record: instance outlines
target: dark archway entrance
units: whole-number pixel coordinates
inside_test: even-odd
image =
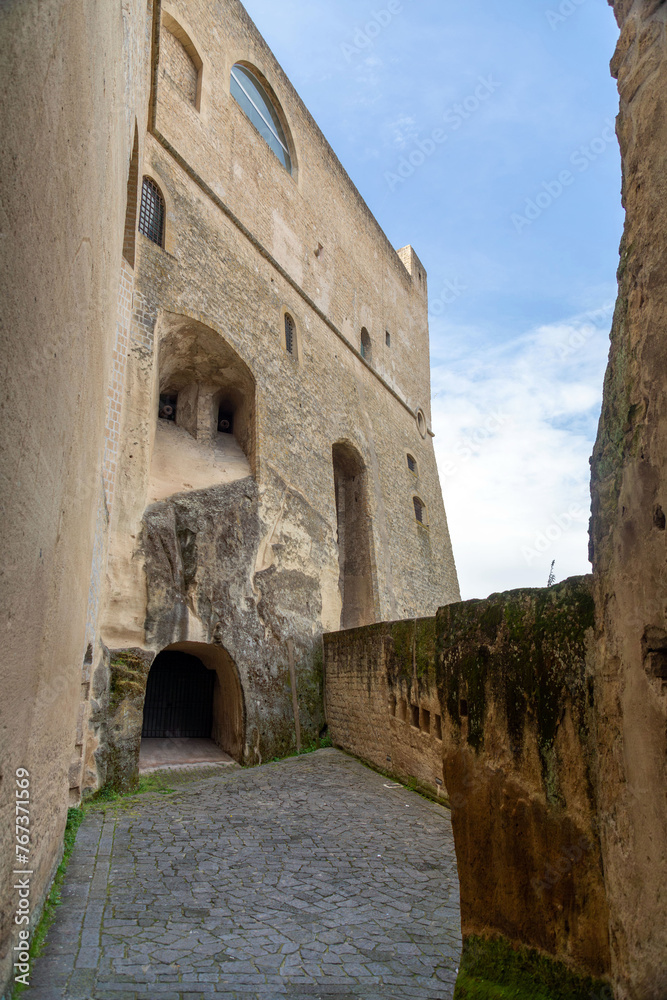
[[[243,691],[236,665],[224,647],[194,642],[183,642],[167,647],[154,660],[148,676],[144,704],[140,768],[148,769],[157,764],[167,764],[226,760],[243,763],[245,758],[245,708]]]
[[[207,669],[199,658],[180,651],[164,651],[158,655],[151,668],[148,679],[145,699],[142,738],[156,739],[175,738],[210,739],[212,735],[215,673]]]

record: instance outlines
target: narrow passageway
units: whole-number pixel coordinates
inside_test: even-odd
[[[177,787],[173,794],[139,796],[103,811],[89,811],[80,830],[57,916],[44,953],[35,966],[30,1000],[213,1000],[277,1000],[283,998],[358,1000],[451,1000],[460,951],[459,889],[449,813],[334,749],[247,770],[231,770]]]

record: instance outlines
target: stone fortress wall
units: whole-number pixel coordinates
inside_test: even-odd
[[[456,996],[496,996],[498,987],[512,988],[518,1000],[536,995],[565,996],[578,1000],[608,997],[611,968],[608,906],[601,853],[600,824],[594,788],[596,765],[591,638],[594,622],[592,579],[586,576],[543,590],[521,590],[443,607],[434,618],[381,624],[325,635],[326,712],[333,742],[393,777],[409,782],[450,807],[459,871],[462,932],[465,946]],[[523,966],[521,975],[512,966],[515,961]]]
[[[224,652],[242,698],[243,737],[234,753],[250,764],[292,747],[295,735],[288,661],[294,659],[302,728],[310,738],[323,728],[320,634],[340,626],[429,613],[459,593],[430,432],[430,390],[426,274],[412,248],[393,250],[240,4],[182,0],[154,6],[152,49],[153,87],[142,174],[158,186],[166,208],[164,247],[138,233],[111,527],[106,599],[93,656],[91,698],[83,708],[88,736],[75,787],[88,791],[107,781],[125,787],[135,780],[144,691],[151,655],[176,644],[193,653],[195,644]],[[230,72],[237,62],[252,67],[275,102],[289,145],[293,171],[286,170],[230,93]],[[233,413],[234,437],[217,433],[215,415],[222,399]],[[158,419],[159,396],[177,399],[177,424]],[[286,351],[285,313],[294,323],[294,350]],[[423,524],[416,518],[414,497],[424,505]],[[370,338],[361,352],[362,329]]]

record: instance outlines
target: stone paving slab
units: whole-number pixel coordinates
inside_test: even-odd
[[[87,815],[80,829],[62,893],[63,901],[26,995],[32,1000],[403,1000],[452,1000],[461,946],[458,879],[449,812],[388,780],[334,749],[251,769],[231,771],[188,783],[173,794],[140,796]]]

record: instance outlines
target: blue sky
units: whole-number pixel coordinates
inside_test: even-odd
[[[481,597],[498,590],[546,584],[552,559],[558,579],[588,571],[589,459],[595,437],[616,285],[615,276],[623,217],[620,202],[620,159],[612,130],[619,100],[608,70],[618,31],[606,0],[378,0],[247,0],[244,4],[395,247],[412,243],[429,273],[433,416],[436,450],[463,597]]]

